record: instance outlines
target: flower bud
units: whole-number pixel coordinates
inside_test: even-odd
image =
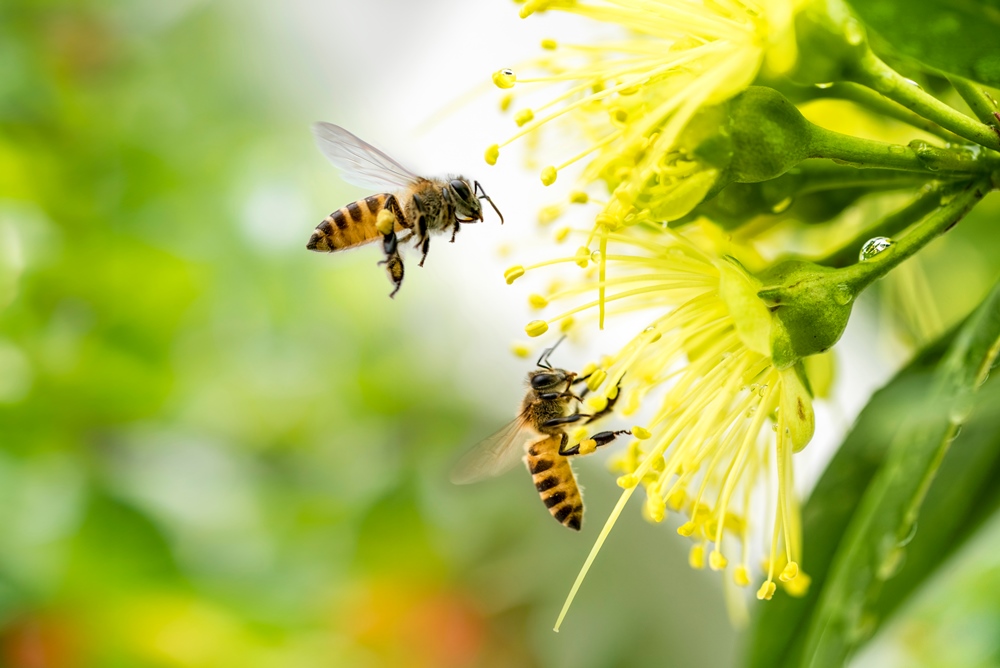
[[[766,87],[752,86],[733,99],[730,105],[730,131],[733,147],[733,154],[729,176],[732,181],[747,183],[764,181],[778,177],[809,156],[812,131],[812,127],[795,106],[777,91]]]

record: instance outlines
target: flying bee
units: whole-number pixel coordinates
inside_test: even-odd
[[[488,201],[503,222],[502,215],[477,180],[472,182],[462,176],[434,179],[417,176],[381,151],[337,125],[322,122],[313,124],[312,129],[318,148],[342,173],[342,178],[350,184],[384,191],[346,205],[333,212],[318,225],[307,243],[307,249],[322,252],[332,252],[355,247],[381,239],[385,259],[378,264],[385,265],[394,288],[389,297],[395,296],[401,285],[405,272],[397,246],[410,240],[423,251],[419,266],[423,265],[429,250],[430,236],[450,231],[453,243],[462,223],[483,221],[481,199]],[[396,233],[406,231],[405,235],[397,239]]]
[[[529,386],[517,417],[500,430],[471,449],[458,463],[450,479],[457,484],[465,484],[500,474],[514,466],[522,454],[542,501],[556,520],[565,526],[578,531],[582,527],[583,509],[582,496],[568,457],[582,454],[580,444],[567,448],[568,441],[567,426],[574,423],[586,424],[602,417],[611,411],[618,394],[602,410],[592,414],[581,413],[573,406],[580,403],[587,388],[580,395],[573,393],[573,386],[585,381],[587,377],[550,366],[548,359],[555,346],[543,352],[537,363],[538,369],[529,372],[527,380]],[[621,434],[632,434],[629,430],[599,432],[590,437],[591,449],[608,444]],[[532,435],[540,437],[528,444]]]

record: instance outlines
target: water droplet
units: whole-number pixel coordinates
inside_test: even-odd
[[[596,250],[591,253],[590,257],[591,261],[595,264],[600,264],[603,257],[601,251]]]
[[[771,208],[771,213],[779,214],[785,211],[790,207],[793,202],[793,198],[789,196],[781,200],[775,204]]]
[[[919,89],[921,89],[921,87],[919,83],[911,79],[905,78],[902,80],[909,85],[913,86]]]
[[[906,151],[906,147],[898,144],[891,144],[888,148],[889,152],[895,154],[904,154]]]
[[[844,284],[838,284],[833,291],[833,298],[836,303],[842,306],[849,304],[854,299],[854,293],[848,285]]]
[[[859,261],[863,261],[870,260],[890,247],[893,243],[891,239],[887,237],[876,237],[867,241],[862,247],[859,256]]]
[[[967,421],[974,408],[974,395],[970,392],[963,392],[961,396],[956,397],[949,411],[949,417],[952,423],[956,425],[960,428],[961,424]],[[956,430],[955,436],[959,435]]]
[[[835,84],[832,82],[824,82],[826,83],[821,83],[815,84],[815,87],[819,89],[827,89],[833,86]]]

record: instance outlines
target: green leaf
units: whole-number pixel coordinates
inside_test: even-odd
[[[1000,467],[1000,447],[995,410],[980,410],[969,424],[959,452],[941,471],[943,478],[928,498],[923,530],[913,533],[920,505],[954,434],[956,421],[963,422],[973,408],[974,394],[995,356],[1000,335],[1000,285],[955,336],[926,351],[872,398],[804,507],[805,568],[813,580],[809,595],[800,599],[781,597],[762,607],[749,642],[747,664],[754,666],[840,665],[917,586],[971,533],[1000,498],[990,484],[990,471]],[[995,406],[1000,390],[990,390],[977,403]],[[965,490],[965,496],[947,493],[953,489]],[[950,341],[948,352],[942,356],[944,344]]]
[[[870,29],[889,43],[894,51],[948,73],[960,75],[987,85],[1000,86],[1000,41],[996,38],[1000,29],[1000,2],[995,0],[895,0],[847,0],[854,11]]]

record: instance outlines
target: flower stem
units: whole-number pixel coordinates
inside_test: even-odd
[[[856,263],[861,246],[868,240],[877,236],[892,237],[923,218],[941,205],[942,199],[947,197],[964,188],[966,184],[940,184],[928,189],[904,207],[882,218],[874,224],[867,227],[853,238],[823,258],[815,260],[817,264],[833,267],[844,267]]]
[[[949,79],[953,86],[965,101],[976,116],[985,124],[995,129],[1000,123],[1000,119],[996,115],[1000,110],[996,101],[980,86],[967,79],[952,75]]]
[[[998,166],[998,160],[990,154],[976,155],[968,150],[953,150],[934,147],[926,142],[916,140],[905,146],[855,137],[812,125],[810,138],[809,157],[830,159],[859,168],[877,168],[923,172],[948,172],[981,173],[990,171]]]
[[[884,276],[901,263],[916,253],[931,241],[957,224],[992,188],[990,179],[979,179],[968,184],[968,186],[898,241],[888,248],[869,259],[830,273],[823,279],[848,285],[855,296],[877,279]]]
[[[954,109],[923,90],[919,86],[903,77],[869,51],[858,63],[852,74],[852,81],[868,87],[952,132],[968,140],[994,150],[1000,150],[1000,128],[987,125]]]
[[[909,110],[898,103],[886,98],[869,88],[855,83],[840,82],[823,89],[817,89],[815,97],[848,100],[877,113],[879,115],[889,117],[907,124],[912,127],[937,136],[946,141],[951,142],[961,141],[961,137],[940,127],[935,123]]]

